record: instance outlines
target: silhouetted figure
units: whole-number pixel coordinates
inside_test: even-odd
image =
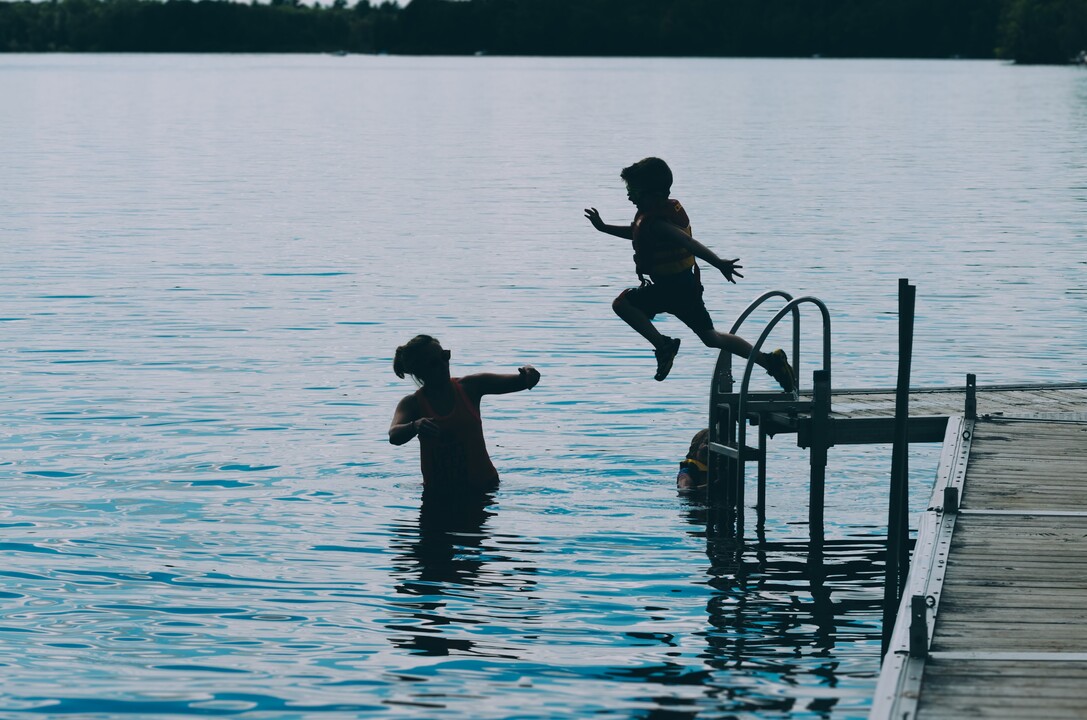
[[[483,395],[503,394],[530,389],[538,383],[541,374],[530,365],[522,366],[516,374],[498,374],[482,373],[452,379],[449,367],[450,351],[443,349],[437,340],[427,335],[419,335],[396,349],[393,369],[400,378],[410,373],[421,387],[416,392],[403,398],[397,406],[389,431],[389,441],[399,446],[418,436],[420,441],[421,467],[425,489],[430,493],[446,492],[487,491],[497,487],[498,476],[487,451],[482,429],[480,402]]]
[[[687,455],[680,463],[680,469],[676,479],[677,486],[680,490],[691,491],[704,490],[707,484],[709,433],[709,429],[704,429],[696,433],[692,439]]]
[[[654,346],[657,362],[656,380],[662,381],[667,377],[680,346],[680,339],[664,336],[653,326],[652,318],[659,313],[672,314],[686,324],[706,346],[726,350],[743,358],[748,358],[753,349],[750,343],[738,336],[716,331],[704,303],[697,258],[718,269],[730,283],[743,276],[739,271],[738,259],[723,260],[693,237],[689,218],[678,200],[669,198],[672,182],[672,174],[667,164],[659,158],[649,157],[623,169],[620,175],[626,184],[628,197],[638,210],[631,225],[607,225],[595,207],[585,209],[585,215],[597,230],[633,241],[635,266],[642,286],[625,290],[612,302],[615,313]],[[760,352],[755,359],[788,393],[795,387],[794,373],[782,349],[768,353]]]

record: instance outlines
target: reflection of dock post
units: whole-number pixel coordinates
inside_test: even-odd
[[[828,459],[828,449],[831,443],[830,423],[831,391],[830,370],[818,370],[813,373],[813,399],[811,411],[810,468],[809,529],[813,542],[817,539],[821,541],[823,536],[825,485],[825,476]]]

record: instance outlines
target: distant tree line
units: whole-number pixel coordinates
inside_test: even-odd
[[[388,1],[378,5],[362,0],[351,6],[344,0],[308,6],[296,0],[244,3],[225,0],[58,0],[23,2],[0,2],[0,51],[217,52],[345,52],[364,53],[628,56],[727,56],[790,57],[820,55],[828,57],[1004,58],[1023,63],[1063,63],[1087,48],[1087,0],[413,0],[404,7]]]

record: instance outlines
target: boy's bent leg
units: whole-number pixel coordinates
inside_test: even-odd
[[[755,362],[766,370],[781,386],[785,392],[793,392],[795,385],[795,373],[787,359],[786,353],[780,348],[769,353],[759,352],[755,358]],[[700,338],[707,346],[725,350],[742,358],[748,358],[753,350],[753,346],[747,341],[739,336],[720,332],[711,329],[698,334]]]
[[[751,344],[739,336],[726,333],[721,333],[711,328],[698,333],[699,337],[706,346],[724,350],[743,358],[749,357],[753,348]]]
[[[628,289],[619,295],[613,302],[612,308],[618,316],[656,348],[662,347],[668,339],[659,332],[653,324],[649,315],[631,302],[627,295],[633,291]]]
[[[637,291],[631,290],[626,290],[613,301],[613,309],[618,316],[654,346],[657,365],[656,380],[663,381],[670,372],[675,357],[680,347],[680,340],[662,335],[655,327],[651,320],[651,316],[631,301],[629,294]]]
[[[699,333],[700,338],[706,346],[724,350],[745,359],[751,355],[753,347],[749,342],[737,335],[719,332],[712,329]],[[755,359],[755,363],[768,370],[772,367],[773,361],[769,353],[759,352]]]

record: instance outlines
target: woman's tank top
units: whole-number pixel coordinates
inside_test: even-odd
[[[438,438],[419,437],[421,452],[421,470],[425,487],[429,490],[491,490],[498,484],[498,474],[488,454],[483,434],[480,414],[467,395],[458,379],[453,377],[454,398],[453,409],[446,416],[438,416],[428,402],[422,388],[415,393],[423,416],[432,418],[441,430]]]

